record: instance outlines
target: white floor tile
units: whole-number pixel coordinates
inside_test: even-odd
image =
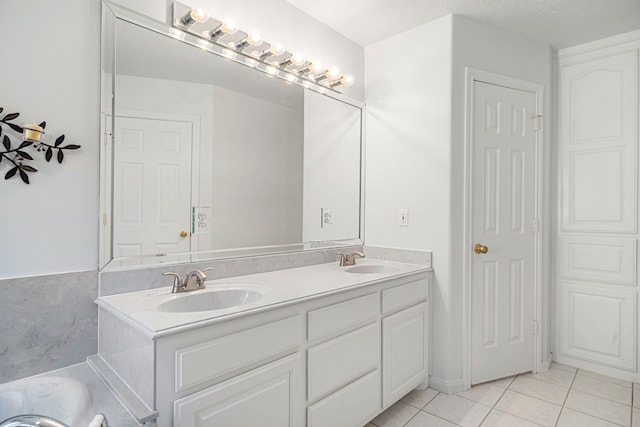
[[[569,395],[566,402],[565,407],[571,409],[608,421],[625,426],[629,426],[631,418],[631,407],[622,404],[598,397],[578,392],[572,390]]]
[[[632,382],[610,377],[602,374],[596,373],[580,369],[578,371],[578,376],[586,376],[614,383],[623,386],[631,388],[632,386]]]
[[[435,397],[438,393],[436,390],[429,388],[425,390],[414,390],[409,393],[400,400],[405,403],[415,407],[421,409]]]
[[[536,427],[540,426],[540,425],[517,417],[504,412],[493,409],[482,424],[481,427]]]
[[[400,401],[396,403],[371,421],[375,426],[382,427],[399,427],[403,426],[418,413],[419,409],[409,405]]]
[[[556,363],[557,362],[552,362],[551,364],[551,368],[553,368],[563,370],[568,372],[575,373],[577,372],[577,368],[562,364]]]
[[[479,426],[489,412],[491,408],[471,401],[455,395],[438,394],[423,410],[444,419],[464,427],[475,427]]]
[[[364,426],[365,427],[376,427],[374,424],[370,423],[369,423]]]
[[[546,401],[558,405],[562,406],[567,395],[569,388],[568,386],[562,386],[522,376],[518,376],[514,381],[509,388],[510,390]]]
[[[634,408],[633,407],[633,412],[632,417],[633,415],[632,422],[632,427],[640,427],[640,409]]]
[[[566,408],[564,408],[557,423],[557,427],[618,427],[618,424],[611,423],[591,416],[583,413]]]
[[[530,378],[555,384],[562,386],[569,387],[574,380],[576,374],[567,371],[555,368],[552,368],[548,371],[535,374],[531,373],[522,375],[522,377]]]
[[[456,424],[454,424],[441,418],[435,416],[426,412],[420,411],[417,415],[406,424],[405,427],[456,427]]]
[[[498,387],[490,383],[475,385],[469,390],[462,392],[456,393],[456,395],[475,402],[492,407],[497,402],[504,392],[505,388]]]
[[[632,398],[632,388],[620,385],[610,382],[586,376],[577,375],[573,385],[572,390],[583,393],[589,394],[631,406]]]
[[[535,423],[546,426],[554,426],[557,420],[562,407],[533,397],[507,390],[506,392],[496,405],[495,409],[499,410]]]

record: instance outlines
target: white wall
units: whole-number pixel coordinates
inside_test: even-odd
[[[363,48],[300,10],[284,0],[182,0],[183,4],[204,9],[213,17],[220,18],[229,15],[234,16],[241,30],[259,29],[264,40],[274,42],[280,40],[289,52],[298,50],[310,57],[318,59],[328,66],[337,65],[343,73],[355,75],[356,80],[353,86],[343,89],[346,95],[359,100],[364,100],[364,53]],[[169,22],[172,16],[171,8],[166,7],[173,4],[172,0],[115,0],[115,2],[164,22]]]
[[[462,262],[464,135],[465,66],[481,69],[541,83],[549,90],[551,81],[551,49],[545,44],[455,15],[445,17],[365,48],[367,120],[367,160],[365,238],[367,245],[433,250],[434,283],[432,289],[432,353],[431,364],[432,380],[443,388],[453,390],[463,388],[462,289]],[[398,227],[398,211],[401,207],[409,209],[409,227]]]
[[[45,162],[40,153],[34,153],[38,161],[32,163],[40,171],[32,175],[30,185],[25,185],[19,179],[3,180],[8,168],[4,161],[0,167],[0,278],[38,275],[52,273],[96,269],[98,254],[98,164],[100,49],[100,3],[95,1],[70,0],[63,3],[44,0],[3,0],[0,9],[0,35],[4,41],[0,74],[0,91],[5,112],[21,112],[18,123],[47,120],[47,141],[64,133],[68,142],[82,145],[82,149],[68,154],[62,165]]]
[[[452,16],[447,16],[367,47],[365,51],[367,116],[366,121],[366,176],[365,241],[369,245],[433,251],[432,317],[433,321],[431,361],[434,373],[441,375],[447,364],[450,335],[447,330],[450,322],[447,312],[450,308],[450,277],[451,182],[451,112]],[[408,227],[398,226],[398,211],[408,209]],[[417,50],[416,40],[425,40]]]
[[[3,0],[0,15],[0,34],[6,42],[3,48],[3,65],[0,69],[0,91],[4,110],[21,112],[24,120],[48,121],[47,131],[54,136],[64,133],[68,140],[81,144],[84,148],[69,155],[62,166],[39,161],[30,187],[15,179],[4,181],[5,165],[0,166],[0,278],[5,278],[97,269],[98,262],[99,149],[100,81],[100,1],[71,0],[56,2],[41,0]],[[261,28],[266,38],[277,32],[282,41],[293,40],[302,43],[305,50],[327,55],[326,62],[334,62],[353,73],[362,83],[363,49],[281,0],[262,2],[255,0],[237,0],[224,3],[209,3],[211,7],[235,14],[239,22]],[[147,0],[143,3],[130,2],[129,6],[148,7],[151,15],[167,8],[165,0]],[[362,93],[362,86],[353,86],[352,96]],[[24,20],[15,17],[27,17],[31,27],[25,31]],[[250,15],[261,22],[251,22]]]
[[[361,151],[361,110],[348,104],[341,103],[322,95],[306,90],[304,98],[304,150],[303,233],[302,242],[359,238],[360,228],[360,167]],[[321,214],[323,208],[331,209],[332,224],[323,224]]]

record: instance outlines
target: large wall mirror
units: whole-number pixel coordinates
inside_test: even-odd
[[[321,246],[337,246],[359,242],[361,231],[362,104],[340,94],[320,93],[267,75],[237,60],[232,60],[200,47],[196,38],[105,1],[103,8],[102,124],[104,129],[101,147],[101,200],[102,208],[100,265],[121,266],[187,261],[297,250]]]

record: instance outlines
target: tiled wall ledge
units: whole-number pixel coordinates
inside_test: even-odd
[[[382,247],[365,245],[364,248],[364,252],[367,257],[374,259],[380,259],[392,261],[401,262],[419,265],[423,265],[428,267],[432,267],[432,251],[427,251]]]
[[[240,258],[216,260],[201,262],[149,267],[139,267],[126,270],[101,271],[99,279],[99,295],[103,296],[168,286],[172,285],[172,278],[162,275],[163,272],[172,271],[179,274],[183,277],[188,273],[196,269],[214,268],[206,273],[209,279],[218,279],[246,275],[332,262],[337,262],[338,258],[336,252],[362,251],[363,246],[345,246],[338,248],[309,250],[302,252],[296,252]]]
[[[6,279],[0,280],[0,360],[0,383],[2,383],[83,362],[88,356],[97,353],[97,307],[94,303],[97,293],[97,271],[87,271],[32,277]]]

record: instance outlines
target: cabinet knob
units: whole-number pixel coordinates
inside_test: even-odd
[[[186,230],[182,230],[180,233],[180,237],[185,238],[188,236],[188,232]]]

